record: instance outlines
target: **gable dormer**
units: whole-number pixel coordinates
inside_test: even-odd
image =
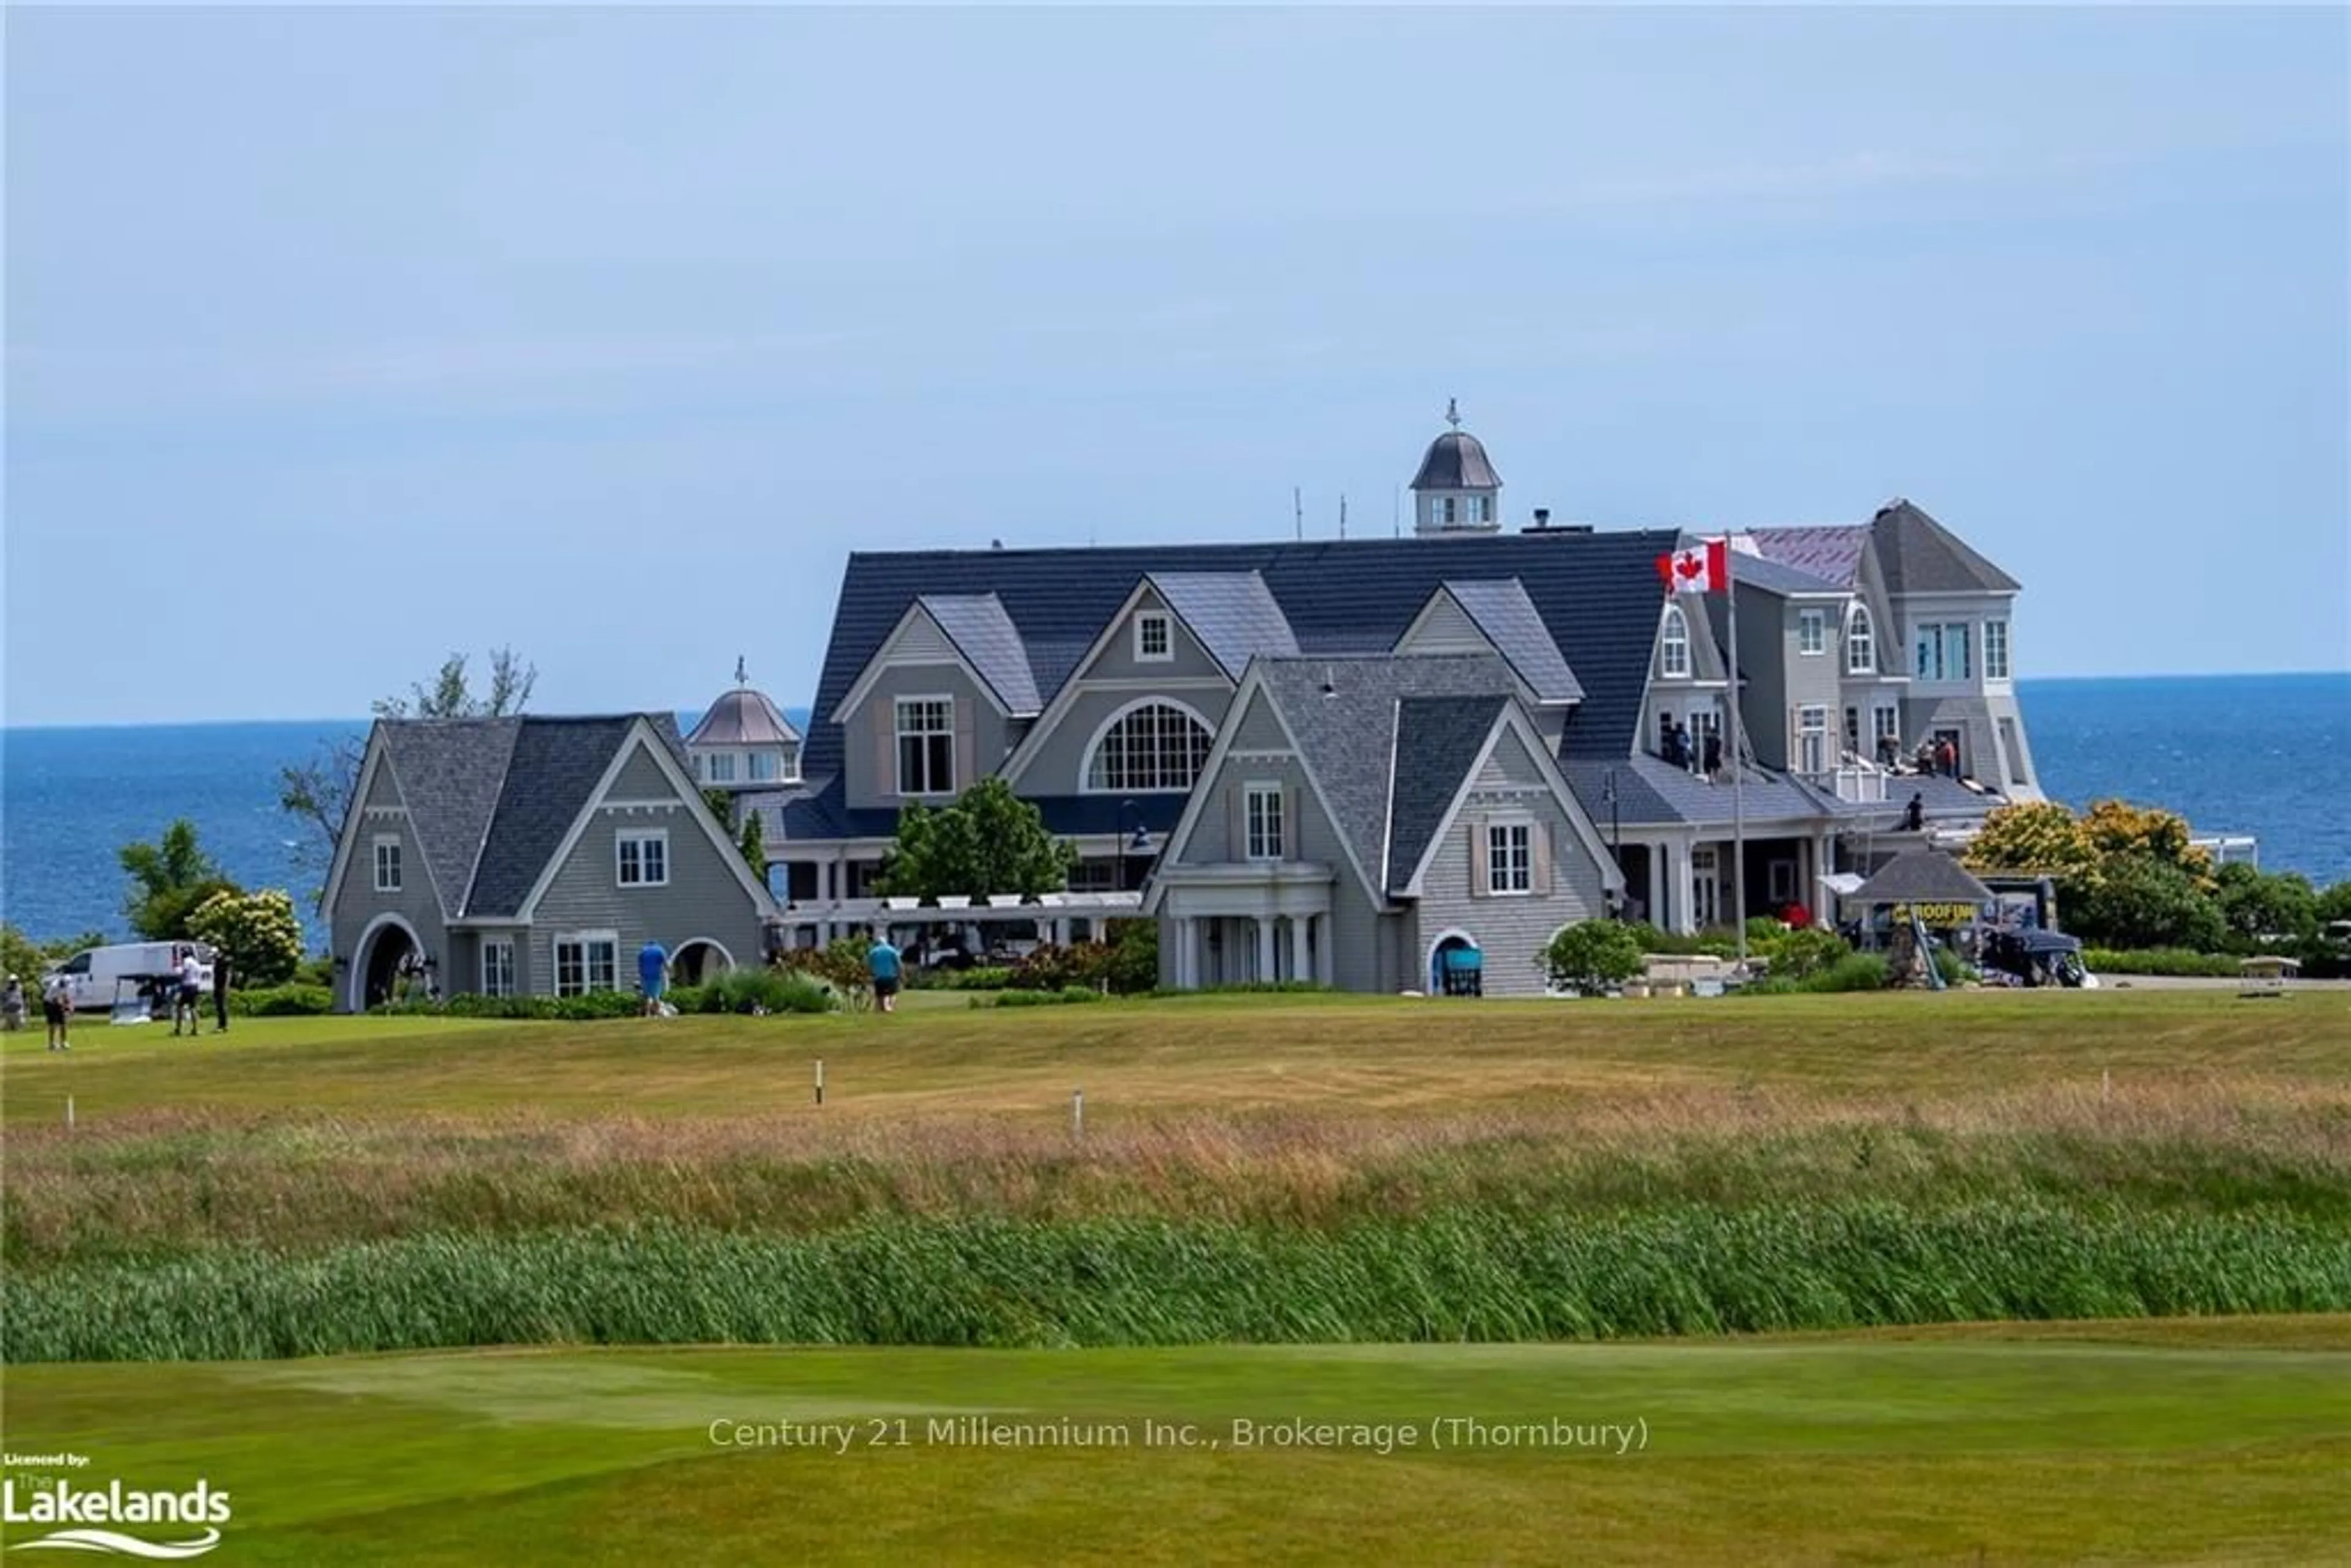
[[[852,808],[886,808],[952,798],[1004,763],[1017,722],[1035,716],[1041,706],[1026,644],[996,595],[922,595],[910,604],[830,716],[842,727],[845,801]]]

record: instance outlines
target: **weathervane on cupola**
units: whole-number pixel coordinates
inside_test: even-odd
[[[1458,431],[1462,423],[1458,412],[1458,398],[1448,397],[1447,412],[1445,417],[1447,422],[1455,431]]]
[[[739,654],[735,675],[735,684],[738,686],[747,685],[747,665],[744,656]]]

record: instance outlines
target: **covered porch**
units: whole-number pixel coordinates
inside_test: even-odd
[[[1187,988],[1227,984],[1301,981],[1334,984],[1332,902],[1335,877],[1332,866],[1311,862],[1285,862],[1160,868],[1153,898],[1160,922],[1163,982]]]

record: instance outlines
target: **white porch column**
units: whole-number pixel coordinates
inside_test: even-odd
[[[1302,981],[1310,977],[1310,958],[1307,940],[1309,917],[1294,915],[1290,917],[1290,957],[1289,978]]]
[[[1829,874],[1834,860],[1834,845],[1830,837],[1824,833],[1812,840],[1812,878],[1810,904],[1817,923],[1824,926],[1833,926],[1834,920],[1834,896],[1822,879]]]
[[[1199,985],[1198,921],[1196,917],[1184,916],[1176,920],[1175,983],[1181,988],[1195,988]]]
[[[1276,962],[1274,925],[1271,914],[1263,914],[1254,921],[1256,932],[1257,968],[1255,978],[1262,982],[1275,978]]]
[[[1314,979],[1325,986],[1335,986],[1335,963],[1332,936],[1332,922],[1331,915],[1326,914],[1310,918],[1314,951]]]
[[[1671,881],[1670,922],[1665,928],[1677,934],[1695,935],[1697,928],[1695,920],[1696,902],[1691,845],[1668,840],[1662,846]]]

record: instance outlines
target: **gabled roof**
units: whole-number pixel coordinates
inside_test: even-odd
[[[737,797],[738,809],[760,812],[766,844],[771,852],[790,842],[892,838],[901,816],[895,806],[851,808],[846,802],[843,780],[833,775],[803,787]],[[1188,797],[1165,791],[1128,796],[1108,793],[1057,797],[1024,797],[1039,809],[1046,831],[1059,837],[1125,836],[1139,823],[1154,833],[1164,835],[1175,827]]]
[[[927,593],[995,593],[1029,648],[1040,693],[1050,699],[1074,662],[1065,650],[1090,647],[1144,576],[1190,572],[1259,573],[1303,653],[1389,649],[1446,579],[1518,579],[1585,694],[1567,728],[1567,750],[1622,755],[1633,745],[1664,592],[1652,563],[1677,538],[1671,530],[1092,549],[853,553],[848,560],[816,699],[805,766],[812,778],[840,771],[844,752],[841,727],[831,716],[914,600]]]
[[[1888,592],[1899,594],[2019,591],[2019,583],[1921,509],[1902,498],[1878,510],[1869,528]]]
[[[635,723],[635,715],[594,717],[525,719],[516,737],[502,788],[462,914],[471,918],[515,915],[589,800]]]
[[[1386,890],[1392,895],[1404,893],[1509,701],[1504,694],[1460,697],[1405,697],[1398,700],[1386,858]]]
[[[1718,784],[1645,752],[1626,759],[1570,758],[1560,765],[1572,789],[1596,822],[1650,825],[1667,824],[1728,826],[1740,814],[1750,822],[1817,819],[1837,814],[1837,801],[1826,793],[1808,788],[1801,780],[1750,766],[1742,777],[1737,810],[1729,781]],[[1612,775],[1615,799],[1613,807],[1607,797]]]
[[[1012,717],[1033,716],[1044,706],[1021,635],[994,592],[973,594],[924,593],[919,601]]]
[[[1759,528],[1745,531],[1767,559],[1802,571],[1838,588],[1851,589],[1859,582],[1863,559],[1869,541],[1870,530],[1866,525],[1829,525],[1822,526]],[[1746,562],[1734,562],[1734,572]]]
[[[458,918],[508,771],[510,759],[525,720],[516,716],[379,721],[377,734],[407,810],[410,831],[420,848],[444,920]]]
[[[1450,579],[1442,585],[1542,704],[1580,702],[1583,690],[1520,580],[1514,577],[1499,580]]]
[[[684,743],[687,746],[771,747],[796,744],[801,737],[764,693],[747,686],[737,686],[716,699]]]
[[[1474,703],[1486,719],[1479,744],[1512,690],[1510,674],[1499,659],[1489,654],[1382,655],[1259,660],[1252,665],[1298,746],[1302,762],[1322,790],[1326,809],[1376,897],[1385,886],[1393,796],[1406,769],[1400,721],[1407,700],[1420,698]],[[1431,766],[1457,754],[1458,732],[1437,721],[1433,710],[1415,708],[1421,717],[1413,766]],[[1458,769],[1444,798],[1448,804],[1461,779]],[[1237,697],[1230,722],[1238,722],[1242,706]]]
[[[1955,903],[1983,904],[1992,902],[1993,894],[1951,856],[1938,850],[1919,849],[1900,853],[1880,869],[1849,897],[1856,902],[1867,904],[1908,903]]]
[[[1286,656],[1300,652],[1292,629],[1259,571],[1241,572],[1153,572],[1148,580],[1230,678],[1237,681],[1252,655]]]

